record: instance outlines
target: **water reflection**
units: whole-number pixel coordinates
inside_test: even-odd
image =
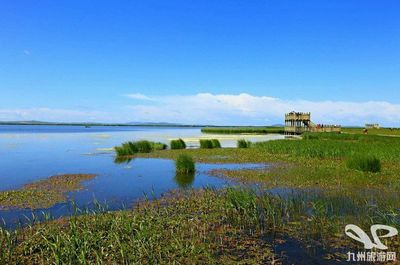
[[[191,173],[184,173],[186,174],[178,173],[176,174],[174,180],[177,185],[181,188],[188,188],[192,187],[193,183],[195,179],[195,173],[193,172]]]
[[[134,159],[133,157],[129,157],[123,156],[124,157],[118,156],[116,156],[114,160],[114,163],[117,164],[128,164]]]

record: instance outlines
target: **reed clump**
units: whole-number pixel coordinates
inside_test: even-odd
[[[205,149],[209,149],[213,148],[213,145],[211,140],[207,139],[202,139],[198,142],[200,142],[200,148]]]
[[[221,144],[219,140],[217,139],[211,139],[213,148],[221,148]]]
[[[200,148],[204,149],[221,148],[221,145],[218,139],[202,139],[198,142],[200,142]]]
[[[244,139],[239,139],[237,142],[237,147],[240,148],[249,148],[251,146],[251,142]]]
[[[186,147],[186,143],[180,138],[176,140],[171,140],[170,144],[170,148],[173,149],[185,149]]]
[[[176,167],[176,170],[177,174],[187,174],[194,173],[195,171],[195,163],[192,157],[186,154],[180,154],[177,158],[175,163]]]
[[[167,148],[167,145],[163,143],[157,142],[153,142],[145,140],[142,140],[138,141],[132,141],[126,142],[119,146],[114,147],[115,150],[117,154],[117,156],[131,156],[136,154],[137,153],[149,153],[155,150],[163,150]]]

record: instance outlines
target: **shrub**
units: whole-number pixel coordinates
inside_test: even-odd
[[[221,145],[219,140],[217,139],[211,139],[212,144],[212,148],[221,148]]]
[[[374,156],[358,155],[351,157],[347,162],[347,166],[348,168],[362,171],[367,172],[379,172],[381,169],[381,163],[379,159]]]
[[[237,147],[240,148],[246,148],[250,147],[251,143],[251,142],[244,139],[239,139],[237,142]]]
[[[172,149],[185,149],[186,147],[186,146],[185,142],[181,139],[180,138],[176,140],[172,140],[170,143],[171,150]]]
[[[185,174],[194,173],[195,171],[195,164],[193,159],[191,156],[184,154],[180,154],[182,155],[179,155],[176,161],[176,173],[179,174]]]

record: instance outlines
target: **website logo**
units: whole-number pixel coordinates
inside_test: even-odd
[[[347,261],[355,261],[362,262],[360,261],[373,262],[379,262],[396,261],[396,252],[384,251],[382,250],[388,250],[387,246],[381,242],[381,238],[389,238],[398,235],[398,230],[395,228],[390,226],[378,224],[372,225],[370,229],[371,237],[364,231],[356,225],[352,224],[348,224],[345,228],[345,234],[349,237],[363,244],[364,248],[370,251],[348,252],[347,255]],[[378,252],[370,250],[375,249],[379,250]]]

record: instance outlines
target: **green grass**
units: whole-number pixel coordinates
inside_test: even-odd
[[[381,135],[396,136],[400,136],[400,128],[381,128],[379,129],[368,129],[368,135]],[[342,132],[356,134],[363,134],[363,132],[364,128],[350,128],[342,127]]]
[[[346,158],[358,154],[365,154],[374,155],[381,160],[394,161],[400,161],[400,138],[374,135],[355,135],[320,133],[322,134],[316,134],[306,135],[306,140],[280,140],[257,143],[254,144],[254,148],[258,148],[266,152],[274,154],[285,154],[297,157],[316,158]]]
[[[286,198],[272,195],[267,192],[258,192],[244,188],[228,188],[220,190],[207,189],[173,194],[152,202],[143,202],[134,209],[110,213],[102,212],[41,223],[22,229],[7,231],[0,228],[0,264],[173,264],[189,264],[193,262],[205,264],[269,264],[274,261],[283,259],[282,253],[271,246],[300,241],[304,247],[292,253],[290,248],[285,255],[296,261],[299,253],[307,253],[312,256],[309,261],[311,265],[314,258],[325,263],[331,260],[346,260],[345,251],[357,248],[358,244],[346,237],[343,231],[345,225],[352,222],[367,230],[371,224],[378,223],[400,228],[396,215],[396,206],[378,202],[373,205],[367,201],[353,197],[343,196],[336,193],[323,195],[306,191],[290,195]],[[391,251],[400,252],[400,239],[385,241]]]
[[[282,127],[208,127],[207,128],[203,128],[200,130],[204,133],[219,134],[283,134],[284,132],[284,128]]]
[[[195,163],[192,157],[186,154],[182,154],[177,157],[175,165],[176,165],[176,172],[180,174],[185,174],[194,173],[195,171]]]
[[[249,148],[251,146],[251,142],[244,139],[239,139],[237,142],[237,147],[240,148]]]
[[[356,156],[350,157],[347,161],[347,167],[351,169],[354,169],[366,172],[371,172],[375,173],[381,171],[381,163],[379,159],[373,156],[358,155]]]
[[[78,190],[82,188],[81,182],[96,177],[92,174],[69,174],[67,175],[59,175],[50,177],[50,178],[31,183],[24,186],[20,189],[7,191],[0,191],[0,208],[26,208],[35,209],[51,207],[57,203],[65,202],[67,198],[64,193],[76,190]]]
[[[184,149],[186,148],[186,144],[182,139],[178,139],[176,140],[171,140],[170,144],[170,148],[173,149]]]

